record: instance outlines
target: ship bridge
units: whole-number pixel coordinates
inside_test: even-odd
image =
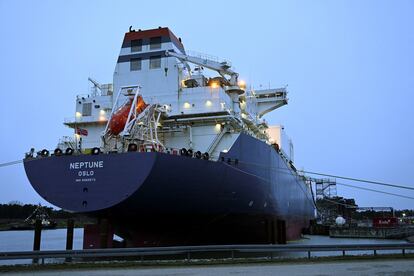
[[[274,89],[256,90],[251,92],[256,101],[257,105],[257,116],[260,118],[267,113],[285,105],[288,103],[287,94],[286,88],[280,88]]]

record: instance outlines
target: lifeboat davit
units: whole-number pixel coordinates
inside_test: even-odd
[[[108,131],[110,134],[117,135],[124,129],[131,107],[133,100],[132,98],[129,98],[112,116],[109,123]],[[144,102],[142,96],[138,96],[136,107],[136,113],[139,114],[149,105]]]

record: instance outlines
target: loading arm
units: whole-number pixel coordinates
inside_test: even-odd
[[[175,57],[185,63],[188,62],[201,66],[205,67],[212,70],[217,71],[224,79],[226,75],[230,76],[230,78],[229,82],[231,86],[237,86],[238,78],[238,73],[235,72],[230,69],[231,66],[226,62],[218,62],[211,60],[208,59],[191,56],[186,55],[167,50],[165,53],[166,56],[170,56]]]

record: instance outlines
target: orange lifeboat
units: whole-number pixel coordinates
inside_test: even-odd
[[[139,95],[137,101],[136,111],[137,115],[141,113],[141,112],[149,105],[145,103],[142,97],[142,96]]]
[[[130,98],[113,114],[109,123],[109,127],[108,130],[110,134],[117,135],[124,129],[131,107],[133,99]],[[144,101],[142,97],[143,96],[138,96],[136,107],[136,111],[138,115],[139,114],[148,106]]]

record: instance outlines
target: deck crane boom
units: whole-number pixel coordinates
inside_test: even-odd
[[[240,105],[239,96],[246,92],[238,86],[238,73],[230,69],[231,65],[226,61],[222,62],[218,62],[207,58],[203,58],[192,56],[187,55],[166,50],[165,54],[167,57],[170,56],[175,57],[184,63],[188,67],[188,62],[213,70],[217,72],[227,81],[229,85],[225,87],[225,92],[229,95],[232,101],[232,110],[234,111],[235,115],[240,116]],[[230,80],[225,77],[226,75],[230,76]]]
[[[98,90],[101,91],[102,91],[101,85],[95,80],[93,78],[89,77],[88,76],[88,81],[90,81],[93,85],[92,92],[93,90],[93,95],[97,95],[98,94]]]
[[[90,77],[88,77],[88,79],[94,86],[95,87],[99,89],[100,90],[101,90],[101,86],[97,81]]]
[[[229,68],[231,67],[226,61],[222,62],[217,62],[209,59],[191,56],[166,50],[165,54],[166,56],[170,56],[175,57],[185,63],[188,62],[201,66],[205,67],[212,70],[217,71],[224,79],[226,75],[230,76],[229,82],[231,86],[238,86],[238,74]]]

